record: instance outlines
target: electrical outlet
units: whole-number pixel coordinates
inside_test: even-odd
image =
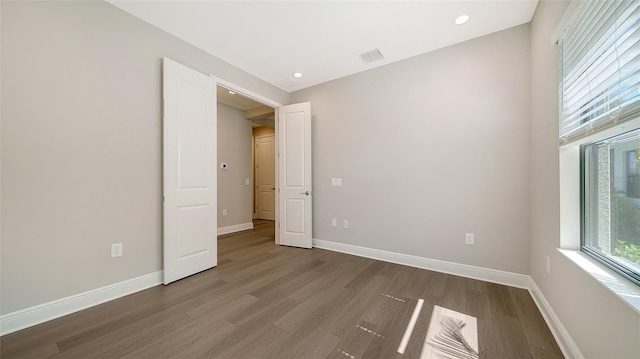
[[[111,258],[120,257],[123,255],[123,243],[113,243],[115,244],[111,244]]]
[[[223,209],[222,211],[222,215],[225,216],[227,216],[228,212],[227,209]]]
[[[465,236],[465,243],[469,245],[474,245],[475,243],[474,233],[466,233]]]
[[[250,180],[249,179],[245,179],[245,185],[248,185],[246,186],[250,185]]]
[[[349,228],[349,221],[345,219],[344,221],[343,219],[343,228]]]
[[[548,256],[546,256],[545,259],[545,265],[547,274],[550,274],[551,265],[550,261],[550,257]]]
[[[331,226],[333,227],[337,227],[337,219],[335,218],[331,218]]]

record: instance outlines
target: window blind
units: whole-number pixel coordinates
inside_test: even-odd
[[[560,143],[565,144],[580,139],[617,124],[640,116],[640,0],[609,1],[589,0],[567,10],[577,12],[571,17],[575,20],[564,31],[560,39],[560,72],[559,76],[560,108]]]

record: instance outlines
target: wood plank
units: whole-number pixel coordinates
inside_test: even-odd
[[[492,322],[495,335],[495,344],[498,358],[521,358],[523,359],[532,358],[532,354],[529,347],[525,336],[518,318],[515,318],[498,313],[492,313]]]
[[[561,355],[561,351],[542,316],[535,304],[528,291],[523,289],[513,288],[508,288],[515,307],[526,338],[532,352],[553,352]]]
[[[487,290],[486,282],[471,279],[467,279],[467,292],[466,309],[465,313],[476,318],[478,330],[478,336],[479,356],[482,358],[497,358],[498,354],[497,349],[500,343],[497,343],[495,334],[493,328],[491,309],[490,302]]]
[[[507,286],[491,283],[486,284],[487,291],[490,301],[491,311],[494,313],[498,313],[504,316],[512,317],[513,318],[517,318],[517,313],[512,300]]]
[[[462,277],[457,276],[449,275],[446,281],[445,293],[440,300],[438,300],[439,305],[445,308],[460,312],[467,314],[466,312],[466,279]]]

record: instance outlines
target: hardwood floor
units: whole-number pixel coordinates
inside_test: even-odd
[[[520,289],[318,249],[307,250],[274,245],[273,221],[256,221],[255,229],[219,237],[219,266],[166,286],[159,286],[2,337],[2,358],[326,358],[419,358],[434,304],[477,317],[480,358],[563,358],[560,350],[528,292]],[[404,355],[396,352],[416,303],[421,297],[425,301]]]

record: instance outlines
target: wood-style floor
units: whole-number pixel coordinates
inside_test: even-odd
[[[166,286],[159,286],[2,337],[2,358],[276,358],[419,358],[434,304],[477,317],[480,358],[563,358],[559,348],[527,291],[520,289],[318,249],[307,250],[274,245],[273,222],[256,220],[255,229],[219,237],[219,263],[217,267]],[[425,301],[404,355],[398,354],[397,350],[418,298]]]

